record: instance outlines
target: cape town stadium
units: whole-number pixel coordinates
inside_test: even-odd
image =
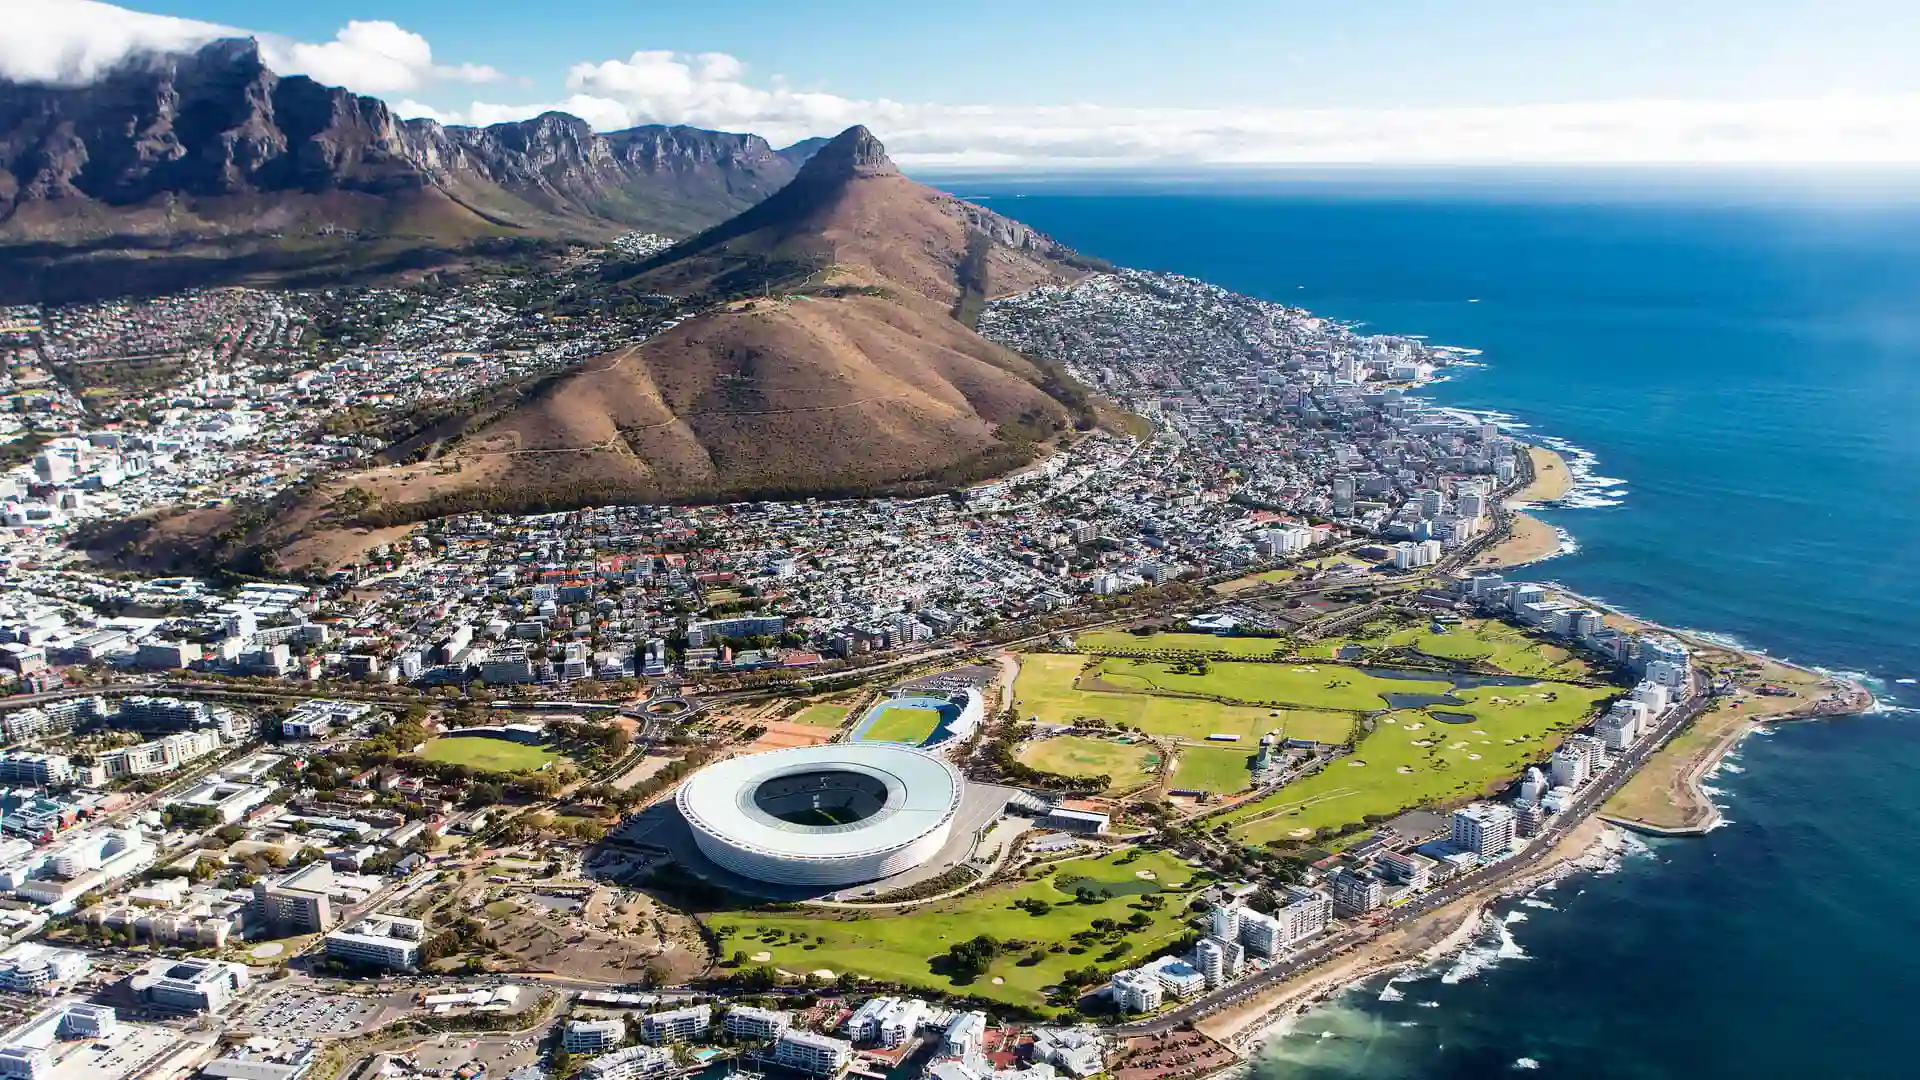
[[[727,759],[699,771],[682,785],[675,800],[701,851],[718,866],[754,880],[778,884],[838,887],[888,877],[931,860],[945,846],[967,783],[952,765],[938,757],[898,743],[843,743],[779,750]]]

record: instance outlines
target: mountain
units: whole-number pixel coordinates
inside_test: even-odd
[[[479,129],[398,118],[379,100],[269,70],[252,40],[229,38],[185,54],[138,56],[84,87],[0,82],[0,259],[17,272],[4,294],[62,294],[68,265],[107,292],[169,267],[191,284],[197,276],[324,267],[370,268],[424,261],[485,239],[602,239],[631,227],[683,236],[722,220],[782,188],[811,154],[807,143],[780,152],[758,137],[660,125],[596,134],[583,120],[559,113]]]
[[[962,318],[985,296],[1071,280],[1086,268],[1079,256],[1025,226],[906,179],[867,130],[856,126],[820,147],[786,188],[643,266],[625,287],[704,298],[705,311],[645,343],[595,360],[510,402],[490,402],[475,418],[419,433],[389,453],[398,463],[333,482],[286,515],[263,541],[286,569],[346,559],[354,541],[379,542],[386,527],[467,510],[536,511],[607,503],[934,492],[1011,471],[1097,422],[1092,401],[1068,376],[981,338]]]

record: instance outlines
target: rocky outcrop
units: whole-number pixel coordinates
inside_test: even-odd
[[[252,40],[221,40],[188,54],[137,57],[85,87],[0,82],[0,221],[33,204],[57,204],[67,220],[78,203],[95,212],[82,216],[96,228],[112,229],[112,211],[146,208],[172,200],[341,192],[379,196],[436,189],[461,206],[485,209],[487,218],[539,233],[593,234],[632,226],[685,234],[726,218],[781,188],[798,170],[799,161],[754,136],[655,125],[600,135],[577,117],[557,113],[481,128],[446,126],[427,120],[400,121],[382,101],[269,70]],[[221,222],[222,230],[250,231],[248,220]],[[259,213],[259,199],[222,213]]]

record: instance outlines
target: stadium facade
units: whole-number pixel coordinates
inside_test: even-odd
[[[921,750],[895,743],[843,743],[780,750],[728,759],[701,770],[682,785],[675,800],[702,853],[724,869],[758,881],[786,885],[836,887],[883,879],[931,861],[946,844],[965,789],[965,780],[951,764]]]

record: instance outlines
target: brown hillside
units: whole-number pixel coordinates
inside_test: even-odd
[[[642,266],[633,287],[710,298],[713,308],[641,346],[603,357],[462,433],[438,459],[379,470],[338,482],[280,524],[281,565],[288,569],[339,556],[336,539],[319,546],[288,538],[346,526],[377,527],[470,509],[548,510],[615,501],[692,500],[939,490],[1011,470],[1092,419],[1084,393],[1062,376],[984,339],[961,321],[969,297],[1065,280],[1079,273],[1073,253],[1017,224],[906,179],[864,128],[854,128],[824,146],[787,187],[753,208]],[[319,509],[352,485],[376,497],[373,508],[348,514]]]

